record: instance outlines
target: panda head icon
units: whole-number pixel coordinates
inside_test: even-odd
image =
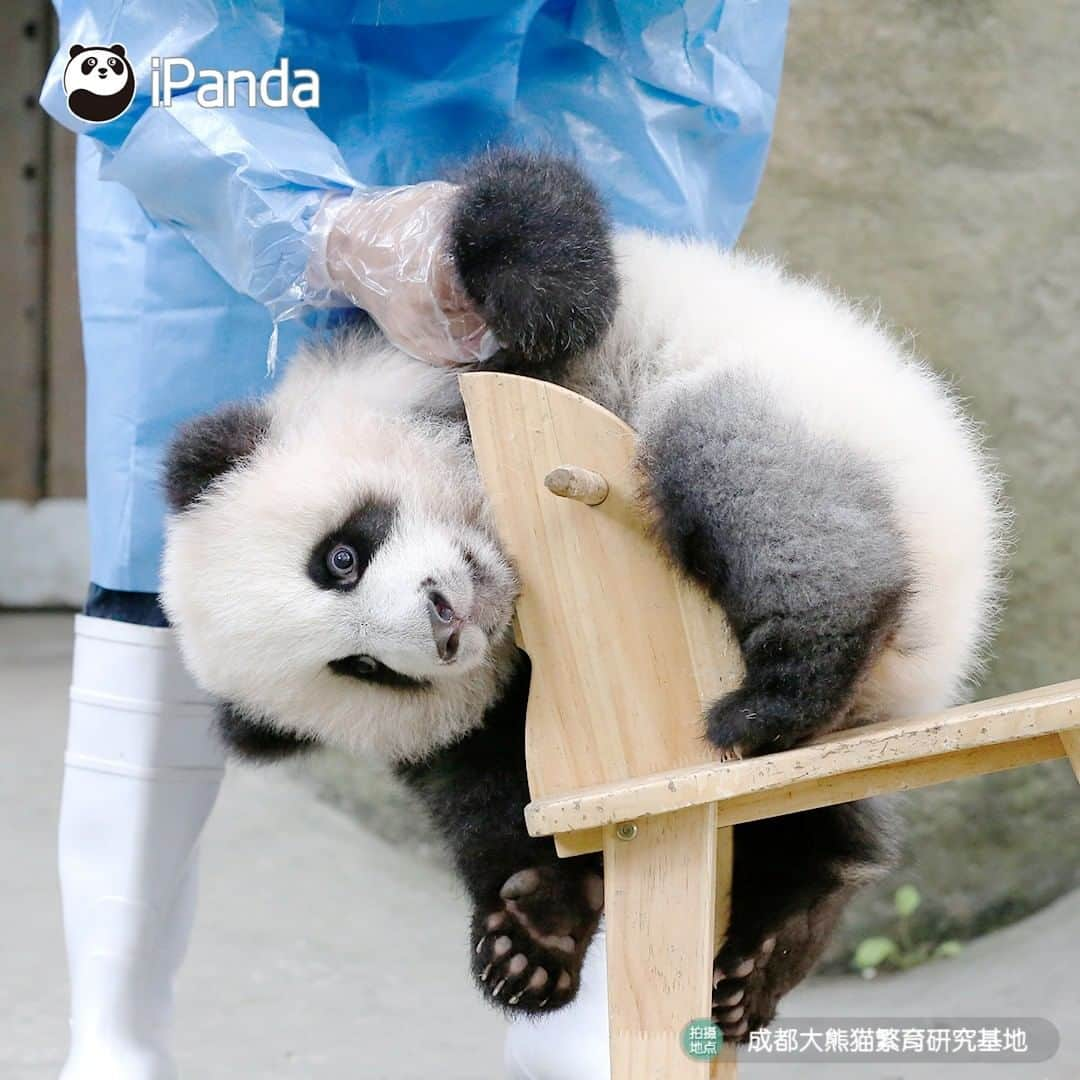
[[[135,89],[135,76],[123,45],[115,44],[105,47],[85,47],[79,43],[71,46],[63,80],[69,111],[78,118],[91,123],[103,123],[120,117],[131,104]]]

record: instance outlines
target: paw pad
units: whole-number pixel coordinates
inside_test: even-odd
[[[597,873],[554,867],[526,868],[509,877],[499,891],[496,910],[478,911],[474,920],[474,973],[483,992],[496,1004],[528,1012],[560,1007],[576,994],[583,956],[599,921],[603,903],[602,880]]]

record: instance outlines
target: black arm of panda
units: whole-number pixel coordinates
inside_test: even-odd
[[[570,360],[598,343],[609,328],[617,305],[618,287],[610,223],[600,195],[578,166],[554,156],[501,147],[471,160],[457,178],[459,184],[450,231],[450,250],[461,284],[499,343],[502,349],[483,367],[557,381]]]
[[[488,710],[482,727],[423,763],[399,766],[398,774],[419,795],[450,850],[473,904],[471,963],[480,989],[497,1003],[523,1012],[564,1005],[577,991],[583,954],[596,929],[603,902],[600,855],[558,859],[551,839],[529,837],[522,814],[529,799],[525,762],[525,719],[530,673],[528,657],[519,651],[516,671],[501,699]]]

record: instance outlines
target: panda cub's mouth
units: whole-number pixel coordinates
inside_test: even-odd
[[[367,654],[355,654],[328,662],[328,666],[334,673],[367,682],[395,688],[419,690],[429,689],[431,684],[426,680],[407,675],[388,666]]]

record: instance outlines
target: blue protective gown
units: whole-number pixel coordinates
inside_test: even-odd
[[[772,127],[783,53],[788,0],[453,0],[57,0],[60,48],[47,76],[41,100],[54,119],[88,136],[80,140],[77,193],[79,281],[88,385],[88,481],[94,582],[108,588],[151,592],[157,590],[163,511],[158,471],[163,446],[177,422],[221,403],[267,389],[266,360],[274,316],[295,312],[310,248],[309,222],[327,192],[434,179],[487,145],[510,142],[572,155],[598,184],[619,222],[734,242],[756,191]],[[267,70],[283,57],[320,75],[320,108],[203,108],[191,90],[174,98],[171,108],[150,107],[151,63],[153,57],[186,57],[198,68]],[[124,45],[137,79],[136,97],[125,115],[105,124],[87,125],[68,112],[62,82],[70,45]],[[282,328],[280,355],[285,359],[304,327],[294,318]]]

